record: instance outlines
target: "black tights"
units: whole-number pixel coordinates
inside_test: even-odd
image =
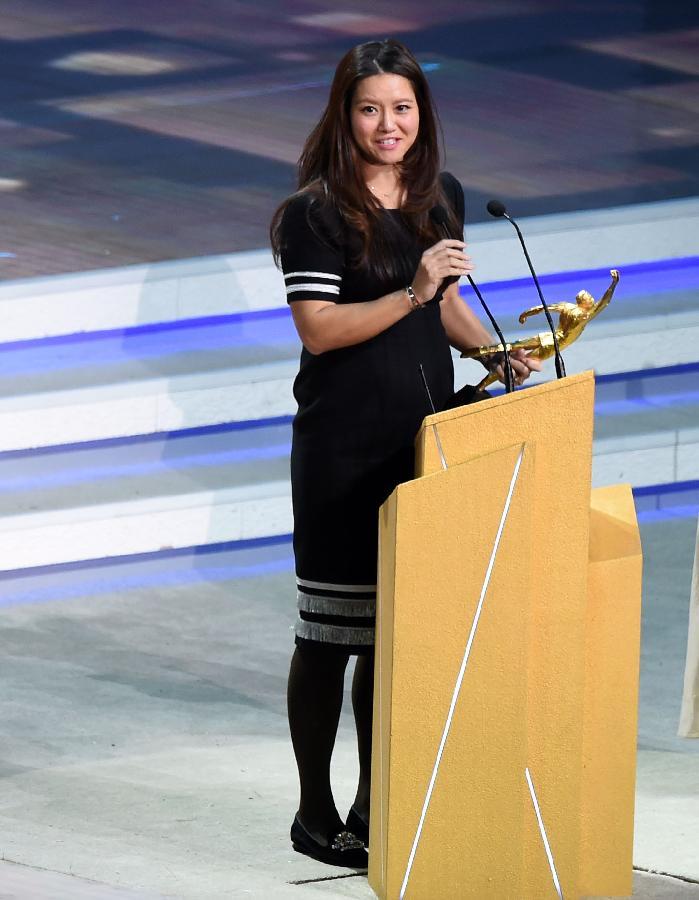
[[[344,676],[350,656],[318,645],[304,645],[296,648],[291,663],[287,694],[290,731],[300,779],[299,817],[307,830],[322,836],[340,829],[343,823],[335,804],[330,783],[330,763],[336,737],[344,691]],[[366,821],[369,817],[374,652],[358,657],[352,685],[352,702],[357,732],[360,770],[359,782],[354,804],[357,811]]]

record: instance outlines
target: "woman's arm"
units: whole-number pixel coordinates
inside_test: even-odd
[[[441,320],[450,344],[456,349],[462,352],[474,347],[487,346],[497,342],[468,305],[462,299],[459,293],[458,284],[454,283],[445,290],[440,306]]]
[[[312,300],[292,301],[290,305],[295,325],[300,338],[307,350],[314,355],[360,343],[370,339],[388,328],[413,310],[407,291],[401,290],[367,302],[338,304],[330,301]]]
[[[306,349],[314,355],[363,342],[381,333],[413,310],[411,300],[406,290],[402,289],[369,302],[337,304],[331,301],[309,299],[290,302],[292,313],[297,331]],[[423,254],[411,286],[419,304],[425,303],[435,295],[444,277],[462,275],[473,268],[464,253],[464,242],[444,239],[428,249]]]

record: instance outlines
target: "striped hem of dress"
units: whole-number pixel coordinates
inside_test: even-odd
[[[376,600],[376,586],[363,584],[350,585],[297,579],[297,594],[298,616],[295,629],[297,638],[304,640],[347,647],[371,647],[374,643]]]
[[[341,276],[337,274],[312,271],[297,271],[284,274],[287,299],[330,299],[330,297],[339,295],[340,289]]]

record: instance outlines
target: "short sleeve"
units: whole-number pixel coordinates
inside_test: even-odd
[[[442,187],[448,201],[459,223],[462,233],[464,228],[465,218],[465,203],[463,187],[459,181],[450,172],[442,172],[440,178]]]
[[[336,302],[340,293],[344,263],[344,253],[338,240],[338,234],[330,216],[319,211],[312,199],[306,195],[298,195],[290,201],[283,215],[281,226],[281,265],[286,288],[287,302],[302,300],[325,300]]]

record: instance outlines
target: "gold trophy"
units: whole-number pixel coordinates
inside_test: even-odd
[[[619,279],[619,271],[613,268],[610,272],[612,282],[602,297],[597,303],[588,291],[582,290],[576,294],[576,303],[562,302],[549,305],[549,311],[560,313],[556,334],[560,351],[576,341],[589,322],[603,311],[610,302]],[[544,360],[554,355],[554,343],[551,331],[546,331],[506,345],[509,351],[521,349],[527,351],[534,358]],[[461,354],[462,358],[473,358],[480,359],[502,352],[503,348],[501,344],[472,348]],[[518,319],[522,325],[528,317],[544,312],[543,306],[539,305],[522,312]],[[499,379],[496,373],[490,373],[476,387],[475,391],[481,391]]]

